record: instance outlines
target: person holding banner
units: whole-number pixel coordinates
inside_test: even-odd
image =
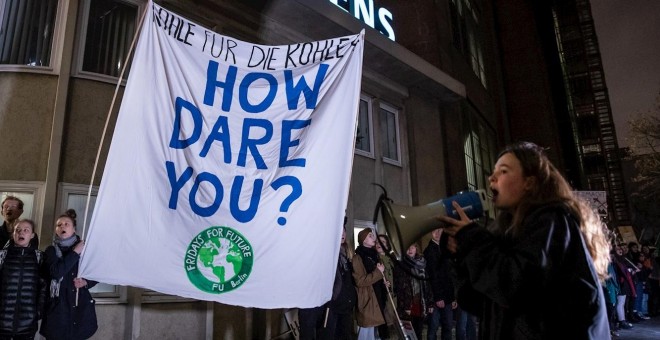
[[[345,217],[344,224],[344,228],[342,232],[342,236],[335,281],[333,292],[333,298],[329,303],[327,326],[329,333],[328,339],[345,340],[352,340],[354,337],[354,324],[353,311],[356,304],[357,295],[352,274],[352,264],[351,262],[353,255],[348,243],[347,244],[345,227],[347,220]]]
[[[89,291],[97,282],[78,277],[78,267],[81,253],[84,247],[84,242],[76,233],[76,213],[74,209],[69,209],[57,219],[53,244],[45,250],[46,269],[50,275],[49,294],[46,303],[45,313],[41,327],[40,332],[47,340],[56,339],[69,340],[88,339],[95,333],[98,327],[95,309],[95,303]]]
[[[449,225],[445,231],[452,236],[450,248],[457,252],[458,302],[468,312],[481,316],[478,335],[483,339],[610,339],[610,332],[601,282],[606,278],[609,259],[609,243],[605,228],[598,216],[586,203],[578,199],[567,182],[549,160],[542,149],[533,143],[521,142],[507,147],[499,156],[489,180],[494,205],[499,211],[498,217],[489,230],[470,220],[457,202],[452,202],[461,219],[442,216],[437,218]]]
[[[357,290],[358,299],[356,320],[359,327],[358,336],[358,340],[371,340],[376,339],[376,327],[385,324],[384,313],[383,313],[387,299],[387,288],[384,279],[385,266],[379,262],[379,256],[375,249],[376,237],[373,231],[368,227],[358,233],[358,246],[352,260],[353,270],[353,276]]]

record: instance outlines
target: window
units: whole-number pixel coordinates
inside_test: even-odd
[[[452,29],[453,43],[456,48],[463,53],[467,60],[470,64],[475,74],[481,81],[484,87],[487,87],[483,56],[483,40],[479,25],[480,11],[474,0],[451,0],[449,3]]]
[[[380,103],[380,109],[379,120],[380,130],[381,150],[384,161],[388,161],[396,165],[400,165],[399,144],[398,110],[391,106],[385,103]]]
[[[359,107],[359,113],[355,147],[355,153],[370,157],[373,157],[373,148],[372,125],[372,99],[365,95],[361,95]]]
[[[495,162],[495,136],[491,129],[488,128],[484,122],[480,120],[473,108],[468,107],[464,112],[464,125],[467,129],[464,145],[466,167],[468,186],[468,190],[489,190],[489,183],[488,178]],[[495,213],[494,208],[488,211],[489,218],[495,218]]]
[[[69,209],[75,209],[77,216],[77,234],[84,238],[87,232],[94,208],[98,190],[98,187],[93,187],[89,203],[89,207],[87,215],[85,213],[89,188],[89,185],[63,183],[60,187],[60,200],[57,216]],[[126,301],[125,290],[119,286],[103,283],[99,283],[90,290],[94,297],[101,298],[108,298],[105,302],[109,302]]]
[[[464,115],[467,129],[464,145],[466,167],[469,190],[486,189],[489,187],[488,177],[494,165],[494,135],[477,116],[473,109],[468,108],[463,111],[469,111]]]
[[[58,4],[58,0],[5,0],[0,2],[0,64],[27,65],[27,66],[46,67],[50,66],[51,53],[53,46],[56,16]]]
[[[144,1],[134,0],[86,0],[83,6],[83,13],[86,13],[81,18],[82,35],[84,40],[79,42],[78,69],[80,74],[95,77],[103,78],[112,77],[108,80],[119,77],[122,69],[126,63],[131,43],[137,30],[139,6]]]

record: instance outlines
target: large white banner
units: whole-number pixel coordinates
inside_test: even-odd
[[[155,4],[150,4],[131,68],[81,262],[81,276],[106,283],[141,287],[169,294],[242,306],[265,308],[314,307],[330,300],[350,181],[360,88],[364,33],[322,41],[276,46],[256,45],[212,32]]]

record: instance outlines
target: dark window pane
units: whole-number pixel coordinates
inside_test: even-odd
[[[137,6],[116,0],[97,0],[91,1],[86,35],[83,65],[83,71],[103,74],[118,77],[126,61],[127,54],[136,29]]]
[[[396,114],[392,112],[382,108],[381,107],[380,122],[381,139],[382,153],[383,157],[393,160],[399,161],[398,150],[398,138],[396,128]]]
[[[371,136],[369,117],[369,102],[364,100],[360,100],[359,113],[357,133],[356,140],[356,149],[358,149],[367,152],[371,153],[371,144],[370,146],[371,139],[370,134]]]
[[[49,66],[58,0],[6,0],[1,3],[0,14],[0,64],[12,64],[36,66]]]

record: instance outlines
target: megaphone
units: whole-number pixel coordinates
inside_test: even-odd
[[[468,191],[421,206],[410,206],[394,204],[387,196],[385,189],[381,186],[383,190],[375,209],[373,222],[377,227],[378,234],[386,233],[390,240],[390,249],[385,250],[399,256],[406,252],[407,248],[424,235],[435,229],[449,226],[436,218],[440,215],[448,216],[460,220],[458,213],[451,204],[454,200],[461,206],[470,219],[475,219],[484,216],[485,212],[490,210],[491,206],[484,190]]]

